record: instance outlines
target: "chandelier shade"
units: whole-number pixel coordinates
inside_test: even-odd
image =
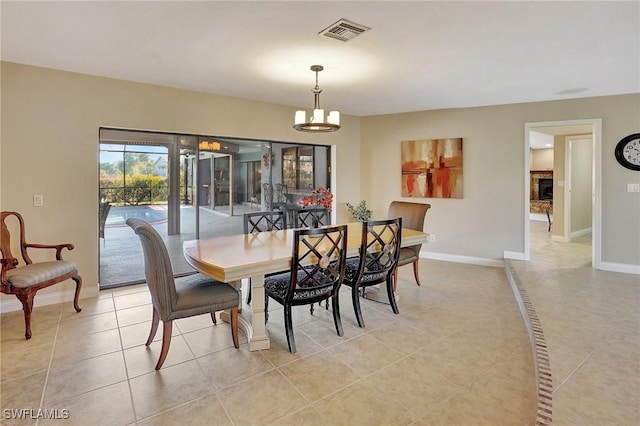
[[[319,96],[322,91],[319,87],[318,82],[318,72],[323,71],[323,66],[319,65],[314,65],[309,69],[316,73],[316,84],[312,91],[314,95],[314,108],[312,114],[307,117],[307,113],[303,110],[299,110],[295,112],[294,123],[294,129],[305,132],[332,132],[340,129],[340,113],[337,111],[330,111],[325,120],[325,111],[320,106]]]

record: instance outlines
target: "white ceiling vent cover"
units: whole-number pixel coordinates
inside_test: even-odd
[[[370,28],[344,19],[341,19],[320,32],[319,34],[342,41],[346,42],[371,29]]]

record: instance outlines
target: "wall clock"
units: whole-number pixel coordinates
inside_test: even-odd
[[[640,171],[640,132],[635,134],[632,134],[620,140],[615,148],[615,158],[622,166],[632,170]]]

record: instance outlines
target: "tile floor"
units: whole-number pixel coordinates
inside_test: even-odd
[[[513,292],[502,269],[428,260],[421,260],[422,287],[414,285],[411,268],[400,268],[400,315],[393,315],[388,305],[364,300],[365,329],[357,328],[348,293],[340,294],[344,336],[336,336],[330,312],[318,308],[312,317],[304,307],[294,313],[297,354],[287,352],[281,308],[271,302],[268,328],[272,341],[271,350],[250,353],[242,333],[240,350],[233,349],[229,326],[221,322],[214,326],[207,315],[176,321],[171,349],[162,370],[153,370],[159,351],[159,340],[145,348],[151,315],[150,299],[144,286],[103,291],[98,298],[81,300],[82,312],[76,314],[70,303],[36,308],[33,315],[33,339],[24,341],[22,312],[4,313],[1,318],[0,423],[5,424],[151,425],[194,424],[451,425],[533,425],[536,413],[536,388],[531,347]],[[550,241],[544,237],[532,240],[532,262],[516,262],[516,268],[527,289],[545,328],[554,379],[554,423],[570,425],[636,425],[639,410],[640,368],[640,289],[637,276],[594,271],[577,256],[564,255],[567,245]],[[41,408],[68,420],[12,419],[8,410]]]

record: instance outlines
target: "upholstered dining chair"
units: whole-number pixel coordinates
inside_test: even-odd
[[[34,298],[38,290],[69,280],[75,281],[76,285],[74,299],[74,308],[77,312],[81,311],[78,301],[83,279],[79,275],[77,266],[72,261],[62,260],[62,249],[74,250],[74,245],[69,243],[50,245],[44,244],[26,243],[25,226],[23,218],[18,212],[4,211],[0,213],[0,250],[2,257],[0,261],[1,268],[0,275],[0,292],[7,294],[14,294],[22,304],[25,322],[25,337],[28,341],[32,336],[31,327],[31,316]],[[51,261],[33,262],[28,253],[28,249],[46,249],[55,250],[55,260]],[[22,261],[15,257],[12,252],[11,235],[8,224],[10,216],[17,220],[17,224],[19,243],[14,246],[20,250]]]
[[[291,266],[290,271],[265,277],[265,313],[268,321],[268,303],[270,298],[284,306],[284,320],[288,346],[290,352],[295,354],[296,348],[292,320],[292,306],[309,305],[313,315],[313,304],[331,298],[332,302],[333,316],[336,331],[339,336],[344,335],[340,316],[338,292],[344,278],[346,265],[347,235],[347,225],[340,225],[331,227],[300,229],[294,230]]]
[[[417,203],[398,201],[392,201],[388,210],[388,218],[402,217],[402,224],[405,228],[423,231],[425,217],[427,212],[431,206],[430,204]],[[397,267],[399,267],[413,263],[413,270],[415,279],[417,285],[421,285],[419,274],[419,255],[422,244],[401,248],[398,261]],[[394,280],[394,287],[397,287],[397,268],[396,269]]]
[[[394,287],[395,271],[399,256],[401,241],[402,218],[368,221],[362,222],[362,229],[361,242],[359,250],[359,256],[347,259],[345,276],[343,284],[351,287],[352,302],[359,327],[366,327],[360,305],[360,294],[369,286],[385,283],[389,302],[394,313],[399,313],[394,293]]]
[[[143,250],[145,262],[145,273],[147,285],[151,294],[153,313],[151,330],[145,345],[150,346],[157,332],[159,321],[163,321],[163,336],[161,352],[155,368],[158,371],[162,366],[168,353],[171,340],[173,320],[208,313],[216,324],[215,312],[226,309],[231,309],[230,321],[232,337],[235,348],[239,348],[238,333],[238,318],[239,292],[231,285],[214,280],[200,273],[174,279],[173,270],[165,244],[156,230],[148,223],[139,219],[130,218],[126,222],[139,237]]]
[[[243,226],[244,234],[272,231],[275,230],[282,230],[287,228],[286,211],[264,211],[262,212],[245,213],[244,216]],[[247,303],[251,303],[251,283],[249,283],[247,299]]]

